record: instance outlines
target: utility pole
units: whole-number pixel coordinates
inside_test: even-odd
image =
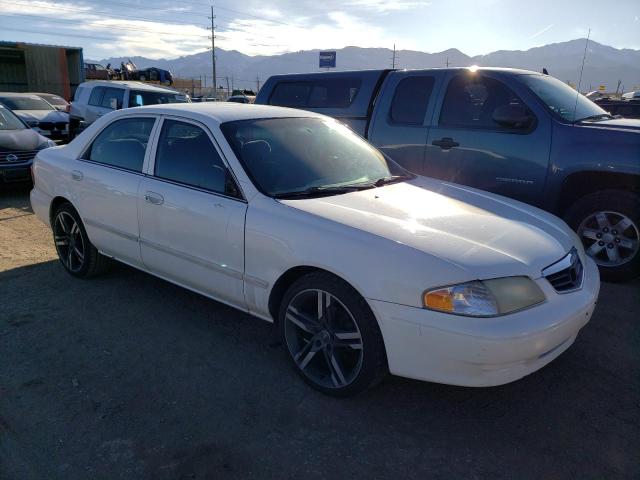
[[[394,42],[393,47],[392,65],[392,69],[395,69],[396,59],[396,47]]]
[[[259,92],[260,88],[260,80],[258,74],[256,77],[256,95]]]
[[[446,66],[448,69],[449,65],[449,57],[447,57],[446,60]]]
[[[215,16],[213,10],[213,5],[211,5],[211,16],[209,17],[211,21],[211,36],[212,60],[213,87],[214,98],[217,98],[216,70],[215,44],[215,23],[214,25]]]
[[[230,92],[229,82],[229,78],[227,75],[226,79],[227,89],[227,96],[229,97],[231,95]]]

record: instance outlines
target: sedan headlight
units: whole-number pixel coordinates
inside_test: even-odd
[[[423,298],[424,306],[429,309],[453,314],[469,316],[484,317],[503,315],[530,307],[545,301],[544,294],[537,284],[528,277],[518,276],[476,281],[434,289],[425,292]]]

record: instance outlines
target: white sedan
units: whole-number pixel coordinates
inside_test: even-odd
[[[75,277],[90,277],[101,271],[112,258],[277,324],[290,359],[302,378],[321,392],[341,396],[353,394],[377,382],[386,372],[411,378],[465,386],[491,386],[510,382],[536,371],[565,351],[592,315],[599,289],[599,272],[574,233],[560,219],[535,208],[488,193],[408,173],[340,123],[321,115],[284,108],[226,103],[157,105],[117,111],[100,118],[70,144],[45,150],[36,156],[31,204],[41,220],[50,225],[62,266]]]

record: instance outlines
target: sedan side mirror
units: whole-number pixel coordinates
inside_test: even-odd
[[[533,118],[524,106],[509,104],[496,108],[493,113],[493,120],[502,127],[520,129],[526,129],[530,127],[533,122]]]

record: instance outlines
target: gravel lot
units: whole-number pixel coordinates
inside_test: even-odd
[[[326,397],[307,388],[288,365],[283,349],[276,344],[269,324],[120,264],[103,277],[86,281],[72,279],[58,264],[49,231],[31,214],[27,190],[0,190],[0,475],[1,479],[258,478],[443,478],[585,479],[640,478],[640,281],[622,285],[604,284],[597,311],[572,348],[543,370],[508,386],[480,389],[460,388],[393,378],[353,399],[339,400]]]

